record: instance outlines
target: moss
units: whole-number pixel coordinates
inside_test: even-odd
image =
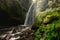
[[[59,24],[60,20],[54,22],[53,23],[41,26],[39,28],[36,32],[35,34],[35,38],[38,38],[37,39],[38,40],[42,38],[42,40],[44,38],[44,40],[53,40],[58,39],[56,40],[60,39],[59,36],[60,38],[60,33],[59,35],[60,31],[59,32],[60,28],[60,24],[59,26],[60,22]],[[39,35],[40,35],[40,36],[39,37]],[[43,37],[42,37],[42,36],[43,36]],[[35,39],[35,40],[36,40],[36,39]]]
[[[40,24],[40,22],[45,23],[43,22],[44,20],[47,21],[46,19],[50,19],[49,23],[47,22],[46,26],[45,24],[40,26],[37,30],[35,34],[35,39],[33,40],[60,40],[60,14],[59,10],[54,10],[56,11],[48,12],[47,12],[45,16],[42,18],[39,17],[37,18],[43,20],[39,22]],[[38,21],[38,20],[37,19],[37,21]]]

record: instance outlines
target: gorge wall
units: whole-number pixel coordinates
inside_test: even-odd
[[[0,0],[0,26],[14,26],[19,25],[24,23],[25,17],[26,14],[30,5],[32,1],[30,0]]]

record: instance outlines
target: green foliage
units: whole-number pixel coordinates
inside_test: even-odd
[[[44,25],[39,27],[39,28],[35,34],[35,40],[39,40],[40,38],[44,38],[44,40],[56,40],[54,39],[59,40],[60,38],[60,20],[56,21],[55,21],[50,24]]]
[[[40,15],[38,16],[37,17],[35,21],[35,23],[41,23],[42,21],[42,19]]]
[[[37,30],[35,34],[35,39],[33,40],[60,40],[60,11],[59,13],[60,10],[56,10],[52,12],[47,12],[47,13],[43,19],[44,21],[44,18],[48,15],[52,15],[50,16],[52,19],[53,20],[49,23],[45,25],[41,25]],[[57,19],[57,20],[56,21],[56,19]]]
[[[54,9],[54,10],[41,13],[40,12],[35,21],[35,23],[42,23],[45,17],[49,15],[53,18],[55,19],[56,18],[60,18],[60,13],[59,15],[60,11],[60,7],[58,10]]]

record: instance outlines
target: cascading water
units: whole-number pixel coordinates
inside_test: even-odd
[[[24,25],[28,25],[28,20],[30,11],[33,5],[33,3],[32,3],[26,15],[26,19],[25,20]]]
[[[34,23],[35,18],[36,14],[35,16],[36,7],[35,9],[36,5],[36,0],[33,0],[32,4],[30,6],[28,11],[26,15],[26,18],[24,23],[25,27],[27,25],[32,26]],[[50,0],[39,0],[43,2],[38,3],[40,4],[39,9],[39,11],[43,11],[45,8],[46,10],[46,8],[48,4],[48,1]],[[34,6],[35,6],[35,7],[34,8]]]
[[[26,15],[26,18],[24,23],[25,27],[26,25],[31,26],[34,24],[35,14],[34,12],[35,10],[33,7],[35,3],[34,1],[30,6],[28,11]]]

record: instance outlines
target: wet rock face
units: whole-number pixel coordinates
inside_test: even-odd
[[[28,0],[0,0],[0,25],[4,25],[4,26],[8,25],[12,25],[10,26],[15,25],[23,24],[24,22],[25,17],[26,13],[28,10],[30,3],[31,5],[31,0],[30,1]]]
[[[13,39],[17,40],[15,39],[22,40],[34,40],[34,36],[35,30],[31,29],[31,27],[29,26],[23,26],[25,27],[21,26],[16,26],[18,27],[14,27],[8,28],[0,29],[0,40],[13,40],[11,39],[15,40]]]

